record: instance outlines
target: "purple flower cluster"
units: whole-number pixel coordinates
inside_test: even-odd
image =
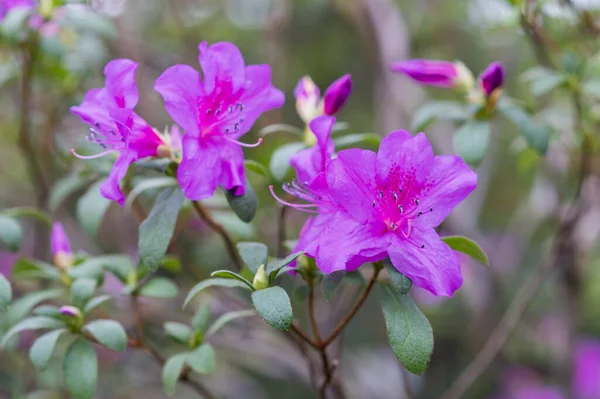
[[[310,77],[306,76],[300,79],[294,91],[294,95],[296,99],[296,107],[298,114],[303,121],[308,124],[315,118],[322,115],[332,116],[339,112],[346,102],[352,91],[352,82],[350,73],[339,78],[327,88],[322,99],[320,97],[320,90]]]

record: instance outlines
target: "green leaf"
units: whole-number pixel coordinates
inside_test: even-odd
[[[47,279],[56,280],[60,279],[60,272],[56,267],[41,261],[22,258],[19,258],[15,264],[12,271],[12,276],[15,280],[34,279]]]
[[[334,139],[336,151],[352,148],[361,148],[368,149],[377,150],[381,141],[381,137],[374,133],[360,133],[356,134],[345,135]]]
[[[236,239],[251,239],[255,237],[255,230],[253,224],[248,224],[240,220],[239,217],[230,211],[221,211],[215,210],[212,214],[213,218],[216,222],[220,224]]]
[[[15,207],[17,208],[12,208],[2,211],[2,214],[11,217],[16,218],[20,218],[27,217],[35,219],[44,223],[49,226],[53,225],[52,224],[52,220],[48,214],[36,208],[30,207]]]
[[[414,132],[419,132],[424,130],[428,125],[436,120],[442,120],[461,121],[466,119],[469,117],[468,112],[465,106],[459,102],[447,101],[436,101],[423,104],[414,114],[411,129]]]
[[[145,265],[153,272],[160,266],[173,234],[179,212],[185,198],[180,188],[177,186],[167,188],[161,192],[157,198],[150,214],[141,224],[139,230],[139,240],[140,258]]]
[[[454,147],[457,154],[466,162],[473,165],[479,164],[483,159],[487,151],[490,139],[490,123],[486,121],[469,121],[458,129],[454,136]]]
[[[194,286],[190,291],[184,302],[183,307],[186,307],[193,298],[199,293],[203,290],[209,287],[216,286],[227,287],[232,288],[237,287],[239,288],[250,289],[246,284],[238,280],[233,279],[215,278],[210,278],[199,283]]]
[[[32,311],[33,316],[34,315],[41,316],[45,316],[53,318],[57,318],[57,319],[61,317],[60,308],[56,306],[48,305],[42,305],[37,307]]]
[[[258,208],[258,198],[255,191],[249,182],[246,179],[245,186],[245,193],[242,195],[235,195],[233,190],[228,190],[225,192],[226,198],[231,208],[234,212],[243,222],[248,223],[254,218]]]
[[[567,79],[564,75],[556,74],[552,74],[554,75],[547,76],[543,78],[537,79],[531,82],[531,87],[532,93],[536,96],[541,96],[546,94],[565,83]]]
[[[94,258],[89,258],[78,264],[68,270],[67,274],[74,279],[82,279],[84,278],[96,280],[102,280],[104,276],[104,269],[101,261]]]
[[[280,287],[275,286],[261,290],[252,292],[252,301],[256,309],[266,322],[273,327],[280,330],[288,330],[291,324],[293,317],[290,299],[286,292]]]
[[[168,187],[177,185],[177,180],[171,177],[163,176],[146,179],[135,185],[129,194],[125,203],[125,208],[129,210],[132,206],[137,197],[145,191],[153,189]]]
[[[139,291],[139,295],[144,296],[167,299],[176,297],[178,293],[178,288],[176,284],[168,278],[160,277],[153,277],[146,282]]]
[[[103,197],[100,192],[100,187],[103,182],[97,182],[88,189],[85,195],[80,198],[77,204],[76,215],[81,225],[88,235],[95,237],[106,212],[111,203],[111,201]]]
[[[162,374],[162,379],[165,392],[171,397],[175,392],[175,388],[187,359],[188,357],[188,353],[180,353],[169,358],[165,363],[163,367]]]
[[[322,293],[327,302],[331,300],[335,291],[342,281],[346,273],[343,269],[342,271],[337,271],[330,274],[324,276],[322,280],[321,287]]]
[[[53,212],[57,210],[66,199],[71,195],[82,188],[87,184],[88,180],[79,174],[72,174],[57,181],[52,188],[49,195],[48,204],[49,209]]]
[[[114,320],[108,320],[104,319],[102,320],[96,320],[91,322],[84,326],[84,330],[86,330],[90,333],[102,344],[108,348],[118,352],[124,352],[127,347],[127,335],[122,325],[118,322]]]
[[[167,335],[176,342],[186,345],[189,343],[190,337],[192,333],[192,329],[189,326],[182,323],[174,322],[165,322],[164,325],[164,329]]]
[[[253,172],[266,178],[269,178],[269,172],[267,168],[265,166],[258,162],[253,160],[244,160],[244,165],[246,170],[249,170]]]
[[[234,320],[241,318],[255,316],[256,312],[252,309],[246,310],[234,311],[223,314],[219,317],[215,321],[206,332],[205,339],[207,339],[216,333],[228,323]]]
[[[498,103],[498,111],[505,117],[514,123],[518,127],[530,146],[540,154],[545,154],[548,148],[550,138],[553,130],[548,126],[542,125],[535,121],[529,113],[523,109],[515,105],[510,101],[501,98],[501,99]]]
[[[17,221],[12,218],[6,216],[0,215],[0,240],[10,251],[15,252],[19,250],[21,244],[22,238],[22,230],[21,225]]]
[[[256,242],[242,242],[237,244],[238,251],[244,262],[252,272],[254,275],[258,269],[262,264],[266,266],[268,258],[268,249],[266,245],[262,243]]]
[[[13,325],[24,317],[38,304],[46,300],[59,297],[64,292],[61,290],[52,289],[48,290],[44,290],[28,294],[14,301],[8,311],[7,317],[9,325]]]
[[[283,259],[277,259],[273,261],[267,265],[266,270],[269,275],[270,282],[274,281],[278,277],[279,277],[284,269],[284,267],[295,261],[299,257],[304,254],[304,251],[301,251],[290,254]]]
[[[600,99],[600,80],[591,80],[593,81],[588,81],[583,83],[583,88],[584,92],[591,96],[595,97]]]
[[[96,288],[96,280],[91,279],[87,278],[83,278],[74,281],[70,287],[71,301],[73,305],[83,310],[89,299],[93,296]]]
[[[206,303],[199,307],[199,308],[192,319],[192,327],[194,331],[204,333],[208,325],[211,313],[210,312],[210,306]]]
[[[91,299],[90,300],[84,307],[82,313],[87,314],[99,306],[106,302],[110,301],[113,298],[109,295],[100,295],[96,297]]]
[[[104,269],[110,272],[122,282],[126,282],[130,272],[134,269],[134,265],[133,265],[129,256],[123,255],[109,255],[93,258],[96,262],[100,263]]]
[[[252,283],[239,274],[228,270],[217,270],[219,271],[212,272],[210,276],[213,277],[232,279],[234,279],[242,282],[248,285],[248,287],[252,290],[254,290]]]
[[[408,294],[413,285],[412,280],[400,272],[393,266],[389,258],[383,261],[386,270],[393,286],[400,294],[404,295]]]
[[[4,275],[0,274],[0,309],[6,309],[10,303],[12,299],[12,288],[10,283]]]
[[[306,147],[306,144],[302,142],[292,142],[277,148],[273,153],[270,160],[269,167],[272,176],[278,181],[283,181],[291,167],[290,160],[294,155]]]
[[[387,329],[388,338],[393,351],[400,362],[411,373],[419,375],[423,374],[428,367],[433,349],[433,336],[432,329],[427,319],[420,311],[408,295],[402,295],[392,288],[384,285],[382,292],[382,306]]]
[[[72,9],[67,7],[64,11],[64,15],[61,19],[61,24],[65,26],[70,26],[74,28],[78,31],[88,32],[109,38],[113,38],[117,36],[117,30],[115,25],[110,20],[99,13],[84,9]]]
[[[73,342],[66,352],[63,363],[63,374],[67,388],[75,399],[92,399],[96,388],[98,371],[97,358],[96,353],[91,343],[81,338]]]
[[[485,265],[489,265],[489,260],[487,256],[481,247],[473,240],[463,236],[448,236],[441,239],[454,250],[468,255],[479,262]]]
[[[9,340],[18,333],[29,330],[50,329],[54,329],[64,327],[64,323],[60,321],[53,318],[42,316],[34,316],[29,318],[28,318],[21,321],[8,330],[0,342],[0,347],[4,347]]]
[[[215,353],[211,345],[206,342],[198,347],[188,355],[187,359],[187,363],[196,373],[203,374],[210,374],[214,372],[216,365]]]
[[[56,346],[58,340],[63,333],[67,332],[67,329],[63,328],[51,331],[43,335],[36,340],[31,347],[29,353],[29,357],[36,368],[39,372],[46,370],[47,366]]]
[[[294,126],[285,124],[274,124],[266,126],[259,131],[259,135],[263,137],[272,133],[285,132],[293,134],[297,136],[302,137],[303,133],[300,129]]]

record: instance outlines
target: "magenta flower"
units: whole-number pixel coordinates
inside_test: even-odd
[[[73,264],[74,258],[69,239],[64,230],[63,225],[59,222],[55,222],[52,229],[51,236],[51,248],[54,264],[61,269],[69,269]]]
[[[596,399],[600,398],[600,342],[589,339],[585,339],[576,343],[574,354],[573,386],[576,399]]]
[[[169,154],[169,146],[161,136],[143,119],[132,111],[138,101],[139,96],[135,81],[135,73],[139,64],[127,59],[118,59],[108,63],[105,68],[106,84],[105,88],[89,90],[82,104],[71,108],[71,112],[79,117],[85,123],[91,126],[87,139],[101,146],[105,151],[93,156],[81,156],[72,151],[78,157],[84,159],[96,158],[111,153],[117,153],[117,158],[109,177],[100,189],[103,196],[117,202],[123,207],[125,198],[118,183],[125,177],[130,164],[142,158],[154,156],[163,156]]]
[[[486,96],[490,95],[497,89],[502,87],[504,81],[504,77],[505,73],[503,65],[499,62],[492,62],[486,69],[479,77],[480,82],[482,89]]]
[[[395,72],[399,72],[405,74],[415,81],[424,85],[469,90],[472,88],[474,81],[471,71],[461,62],[454,62],[434,60],[414,59],[392,63],[390,69]]]
[[[438,295],[450,296],[463,282],[457,255],[439,238],[434,229],[448,216],[451,211],[475,189],[478,176],[457,156],[434,156],[430,143],[422,132],[413,138],[407,131],[395,131],[383,139],[378,154],[371,151],[356,149],[342,151],[327,166],[326,171],[320,174],[307,186],[296,184],[283,187],[286,191],[310,203],[290,206],[318,214],[303,227],[297,249],[302,250],[315,259],[320,270],[327,274],[340,270],[353,271],[366,262],[380,261],[388,257],[396,268],[413,280],[414,284]]]
[[[291,165],[295,168],[298,180],[307,186],[317,175],[325,170],[334,152],[334,142],[330,137],[332,129],[336,121],[336,117],[326,116],[319,116],[312,121],[309,125],[310,129],[317,138],[317,142],[315,146],[303,150],[294,155],[290,160]]]
[[[0,0],[0,22],[8,12],[15,8],[35,8],[35,0]]]
[[[327,115],[335,115],[343,106],[346,102],[352,90],[352,82],[350,74],[346,74],[331,84],[324,93],[323,101],[324,105],[324,113]]]
[[[267,65],[255,65],[245,66],[244,60],[238,48],[234,44],[223,42],[209,46],[204,42],[199,45],[199,62],[203,71],[203,80],[198,71],[187,65],[176,65],[166,70],[156,81],[154,89],[164,97],[166,110],[185,132],[182,142],[183,151],[181,164],[178,169],[178,180],[187,198],[197,200],[212,196],[219,184],[236,195],[242,195],[245,191],[245,183],[242,146],[254,146],[259,144],[261,140],[255,145],[244,144],[238,141],[240,137],[247,133],[261,114],[271,109],[279,107],[284,104],[284,94],[271,84],[271,68]]]

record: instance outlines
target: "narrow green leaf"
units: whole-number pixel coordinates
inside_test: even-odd
[[[139,195],[148,190],[161,188],[173,186],[177,186],[177,180],[171,177],[163,176],[158,177],[154,177],[146,179],[135,185],[129,194],[125,203],[125,209],[131,209],[132,205]]]
[[[208,325],[211,314],[209,303],[205,303],[199,307],[199,308],[192,319],[192,327],[194,331],[204,333]]]
[[[258,162],[253,160],[244,160],[244,165],[247,170],[249,170],[266,178],[269,178],[269,172],[267,168],[265,166]]]
[[[459,102],[447,101],[435,101],[424,104],[414,113],[411,129],[414,132],[419,132],[424,130],[428,125],[436,120],[442,120],[461,121],[467,119],[469,115],[465,106]]]
[[[282,259],[276,259],[269,263],[266,268],[266,271],[269,275],[271,282],[282,273],[279,272],[286,266],[293,262],[302,255],[304,254],[304,251],[300,251],[291,254]]]
[[[322,280],[321,287],[322,293],[327,302],[331,300],[335,291],[338,287],[342,281],[346,273],[343,269],[342,271],[337,271],[330,274],[324,276]]]
[[[44,223],[49,226],[52,225],[52,220],[49,215],[45,212],[33,207],[17,207],[13,208],[7,209],[1,212],[3,215],[15,218],[20,218],[27,217],[35,219]]]
[[[41,261],[22,258],[19,258],[13,267],[12,274],[13,279],[17,280],[34,279],[45,279],[56,280],[60,279],[60,273],[56,267]]]
[[[185,198],[180,188],[177,186],[167,188],[159,194],[149,216],[144,220],[139,229],[139,239],[140,259],[151,271],[155,271],[160,265],[162,261],[172,237],[179,212]]]
[[[196,373],[203,374],[210,374],[214,372],[216,365],[215,352],[211,345],[206,342],[198,347],[188,355],[187,359],[187,363]]]
[[[102,344],[108,348],[118,352],[124,352],[127,347],[127,335],[122,325],[118,322],[114,320],[96,320],[91,322],[84,326],[84,329],[90,333]]]
[[[169,358],[165,363],[163,367],[162,374],[162,379],[165,392],[171,397],[175,392],[175,388],[187,359],[188,357],[188,353],[180,353]]]
[[[545,154],[547,150],[552,133],[552,129],[548,125],[543,125],[534,120],[532,116],[528,112],[512,103],[511,101],[501,98],[498,104],[498,110],[501,114],[512,122],[518,127],[530,146],[540,154]]]
[[[251,290],[254,290],[252,283],[245,278],[239,274],[228,270],[217,270],[219,271],[212,272],[210,276],[213,277],[232,279],[233,279],[246,283]]]
[[[393,288],[384,285],[382,292],[382,306],[387,329],[388,338],[393,351],[400,362],[411,373],[419,375],[423,374],[428,367],[433,349],[433,333],[428,320],[420,311],[408,295],[402,295]]]
[[[53,212],[57,210],[64,201],[71,195],[85,186],[88,180],[79,174],[72,174],[57,181],[52,188],[49,195],[48,204],[49,209]]]
[[[108,301],[112,300],[112,297],[109,295],[101,295],[90,299],[84,307],[83,310],[84,314],[87,314],[97,307]]]
[[[486,121],[470,121],[459,128],[454,135],[454,148],[458,155],[462,157],[465,162],[475,165],[479,164],[483,159],[487,151],[490,139],[490,124]]]
[[[278,181],[283,181],[288,172],[291,168],[290,161],[293,155],[306,148],[306,144],[302,142],[293,142],[284,145],[276,149],[273,153],[270,160],[269,167],[272,176]]]
[[[216,278],[212,278],[203,281],[194,286],[190,291],[184,302],[183,307],[186,307],[193,298],[199,293],[203,290],[209,287],[216,286],[227,287],[232,288],[237,287],[246,289],[250,289],[246,284],[238,280],[232,279]]]
[[[67,332],[67,328],[61,328],[49,332],[43,335],[36,340],[31,347],[29,353],[29,357],[36,368],[39,372],[46,370],[50,359],[53,353],[59,338],[63,333]]]
[[[186,345],[189,343],[190,337],[192,333],[192,329],[189,326],[182,323],[174,322],[165,322],[164,325],[164,329],[167,335],[176,342],[182,344]]]
[[[63,374],[67,388],[75,399],[90,399],[93,397],[97,384],[98,367],[96,353],[91,343],[81,338],[73,342],[66,352],[63,363]]]
[[[408,294],[413,285],[412,280],[400,272],[396,269],[388,258],[383,262],[386,270],[393,286],[400,294],[404,295]]]
[[[176,297],[178,293],[178,288],[176,284],[168,278],[160,277],[153,277],[146,282],[139,291],[139,295],[144,296],[167,299]]]
[[[555,74],[543,78],[537,79],[531,82],[531,87],[532,93],[536,96],[541,96],[546,94],[565,83],[568,79],[563,75]]]
[[[0,347],[4,347],[9,340],[18,333],[29,330],[52,329],[64,327],[64,323],[58,320],[49,317],[41,316],[34,316],[23,320],[15,325],[7,331],[0,342]]]
[[[12,288],[10,283],[4,275],[0,274],[0,309],[6,309],[10,303],[12,299]]]
[[[235,195],[234,190],[229,190],[225,192],[227,201],[234,212],[243,222],[248,223],[254,218],[258,208],[258,198],[254,189],[246,179],[245,186],[245,193],[242,195]]]
[[[48,290],[44,290],[28,294],[14,301],[8,311],[7,317],[9,325],[13,325],[24,317],[37,305],[46,300],[59,297],[64,292],[61,290],[52,289]]]
[[[129,256],[123,255],[107,255],[103,256],[94,258],[94,260],[101,264],[104,269],[110,272],[122,282],[126,282],[130,272],[135,268]]]
[[[74,279],[81,279],[86,278],[88,279],[99,280],[103,279],[104,275],[104,269],[101,262],[93,258],[89,258],[78,264],[68,270],[68,275]]]
[[[84,196],[79,199],[76,212],[78,221],[89,236],[95,237],[97,233],[106,212],[111,203],[111,201],[103,197],[100,192],[100,185],[104,182],[97,182],[90,187]]]
[[[89,300],[93,295],[95,291],[96,287],[96,280],[91,279],[87,278],[83,278],[74,281],[70,287],[71,299],[72,304],[78,308],[83,309]]]
[[[489,265],[489,260],[487,256],[481,247],[473,240],[463,236],[447,236],[442,238],[442,242],[443,241],[454,250],[468,255],[479,262],[485,265]]]
[[[353,148],[359,148],[377,150],[381,141],[381,137],[374,133],[358,133],[356,134],[351,134],[342,136],[334,139],[336,151]]]
[[[0,240],[10,251],[15,252],[19,250],[21,244],[22,238],[22,230],[21,226],[17,221],[12,218],[6,216],[0,215]]]
[[[222,328],[228,323],[234,320],[241,318],[255,316],[256,314],[255,310],[251,309],[246,310],[234,311],[223,314],[219,317],[215,321],[206,332],[205,339],[208,339]]]
[[[268,249],[266,245],[262,243],[256,242],[242,242],[237,244],[237,248],[244,262],[252,272],[254,275],[258,269],[262,264],[266,266],[268,257]]]
[[[38,316],[45,316],[58,319],[63,315],[60,313],[60,309],[58,306],[46,305],[41,305],[32,310],[32,314]]]
[[[273,327],[280,330],[288,330],[291,324],[293,317],[290,299],[286,292],[280,287],[276,286],[252,292],[252,301],[256,309],[266,322]]]

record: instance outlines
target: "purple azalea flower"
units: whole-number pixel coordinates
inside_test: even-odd
[[[352,90],[352,82],[350,74],[346,74],[331,84],[325,92],[323,97],[324,109],[324,113],[327,115],[335,115],[343,106],[346,102]]]
[[[576,343],[574,355],[573,387],[576,399],[596,399],[600,398],[600,342],[589,339],[585,339]]]
[[[391,64],[390,69],[395,72],[399,72],[405,74],[415,81],[424,85],[448,88],[455,88],[470,89],[473,85],[473,76],[471,72],[465,65],[460,62],[453,62],[436,60],[416,59],[397,62]]]
[[[319,116],[312,121],[309,125],[310,129],[317,138],[317,142],[315,146],[303,150],[294,155],[289,161],[296,171],[298,180],[307,186],[319,173],[324,172],[334,152],[334,142],[330,137],[332,129],[337,118],[330,116]]]
[[[492,62],[486,69],[479,77],[481,86],[486,96],[490,96],[495,90],[502,87],[504,80],[505,71],[503,65],[499,62]]]
[[[326,171],[318,175],[306,186],[295,183],[284,187],[285,191],[311,203],[307,204],[288,204],[298,209],[316,212],[316,216],[308,220],[301,233],[297,249],[302,250],[315,259],[318,267],[327,274],[340,270],[353,271],[366,262],[380,261],[388,257],[396,268],[413,280],[415,285],[426,289],[436,295],[450,296],[462,283],[459,261],[455,253],[442,241],[434,230],[462,200],[476,188],[477,176],[458,156],[434,156],[430,143],[422,132],[413,138],[407,131],[396,131],[384,138],[378,153],[366,150],[354,149],[342,151],[327,166]]]
[[[134,77],[139,64],[127,59],[117,59],[108,63],[105,68],[106,84],[105,88],[89,90],[82,104],[71,108],[71,112],[79,117],[85,123],[91,126],[90,133],[87,137],[89,141],[99,144],[105,151],[93,156],[81,156],[72,151],[78,157],[84,159],[96,158],[111,153],[118,153],[117,158],[109,177],[100,189],[103,196],[117,202],[123,207],[125,198],[119,186],[120,181],[125,177],[130,164],[142,158],[153,156],[166,155],[169,147],[162,137],[143,119],[132,111],[140,99]]]
[[[0,22],[8,12],[15,8],[35,8],[35,0],[0,0]]]
[[[242,195],[245,191],[245,183],[242,146],[254,146],[260,144],[250,145],[239,142],[239,138],[248,132],[260,115],[268,110],[282,106],[284,102],[284,94],[271,84],[271,68],[267,65],[255,65],[245,66],[243,56],[234,44],[223,42],[209,46],[204,42],[199,45],[199,62],[203,71],[203,80],[198,71],[187,65],[176,65],[166,70],[156,81],[154,89],[164,97],[166,110],[185,132],[182,142],[183,154],[178,170],[178,180],[187,198],[195,200],[211,197],[219,184],[228,190],[233,190],[235,195]]]

